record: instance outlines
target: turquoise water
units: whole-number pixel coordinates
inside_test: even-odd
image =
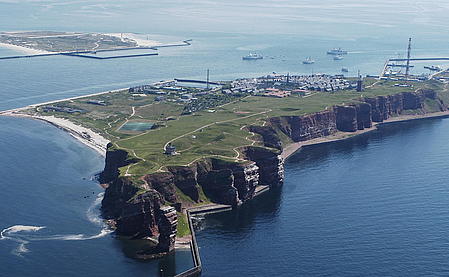
[[[364,74],[378,74],[386,58],[404,55],[408,37],[413,36],[413,56],[448,56],[449,6],[445,1],[376,1],[363,2],[350,0],[303,1],[167,1],[163,3],[143,1],[0,1],[0,30],[50,30],[100,32],[135,32],[150,35],[151,39],[167,42],[194,39],[191,47],[161,49],[158,56],[142,58],[103,61],[66,57],[58,57],[0,61],[0,110],[41,102],[175,78],[206,79],[206,70],[210,69],[212,81],[255,76],[273,72],[310,74],[320,72],[334,74],[346,66],[354,76],[359,69]],[[299,276],[355,276],[448,275],[447,260],[448,233],[447,148],[448,120],[431,120],[386,127],[381,131],[349,141],[304,149],[286,164],[286,183],[280,191],[274,191],[234,212],[208,217],[198,235],[205,276]],[[102,190],[91,178],[103,168],[103,158],[52,126],[27,119],[0,118],[0,212],[2,236],[0,243],[0,276],[158,276],[161,268],[166,276],[191,266],[190,252],[180,251],[166,259],[147,262],[138,262],[126,256],[126,245],[107,232],[98,217],[98,205]],[[325,54],[328,49],[341,46],[351,52],[343,61],[335,62]],[[245,62],[240,58],[251,51],[261,53],[265,58],[256,62]],[[301,61],[310,55],[317,61],[313,66],[302,65]],[[0,56],[15,55],[14,51],[0,48]],[[415,66],[417,73],[424,64]]]
[[[150,130],[154,124],[153,123],[145,122],[126,122],[121,128],[120,126],[120,130],[127,131],[137,131],[137,132],[141,131]]]

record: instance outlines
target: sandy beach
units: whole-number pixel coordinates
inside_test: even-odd
[[[4,112],[0,114],[1,115],[6,116],[30,118],[43,121],[48,123],[67,132],[73,137],[82,143],[96,151],[100,154],[105,157],[106,155],[106,148],[109,141],[105,138],[92,130],[76,124],[66,119],[54,117],[55,116],[44,116],[30,115],[18,112]]]
[[[6,48],[14,51],[23,53],[29,55],[48,54],[52,53],[53,52],[48,52],[46,51],[29,48],[21,46],[14,45],[12,44],[0,43],[0,47],[2,48]]]
[[[68,98],[64,99],[45,102],[29,105],[24,107],[1,111],[0,112],[0,116],[25,117],[44,121],[63,130],[67,132],[75,138],[87,146],[93,149],[99,153],[103,156],[107,155],[106,154],[106,147],[109,142],[110,141],[99,134],[89,129],[82,126],[76,124],[66,119],[54,117],[55,116],[45,116],[31,115],[23,113],[24,110],[27,110],[38,106],[51,104],[66,101],[85,98],[109,93],[118,92],[129,88],[124,88],[115,90],[96,93]]]
[[[373,127],[365,129],[354,132],[338,132],[332,135],[324,137],[321,137],[305,141],[288,144],[283,150],[280,156],[284,159],[287,159],[302,148],[303,146],[307,146],[319,144],[328,143],[351,138],[355,136],[367,133],[372,131],[377,130],[378,126],[385,124],[415,120],[428,118],[449,117],[449,111],[445,111],[439,112],[425,114],[411,115],[403,115],[395,117],[390,118],[380,123],[373,122]]]

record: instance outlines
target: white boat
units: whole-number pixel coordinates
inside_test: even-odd
[[[314,61],[311,57],[309,57],[302,61],[303,64],[314,64],[315,63],[315,59]]]
[[[333,49],[332,49],[328,51],[327,50],[327,54],[332,55],[345,55],[349,53],[347,51],[340,48],[335,48]]]
[[[332,58],[335,60],[343,60],[343,57],[341,55],[337,55]]]
[[[246,56],[243,56],[242,59],[245,60],[256,60],[263,59],[263,56],[260,55],[255,53],[251,53]]]

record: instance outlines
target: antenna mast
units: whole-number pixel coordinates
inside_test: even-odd
[[[412,38],[409,38],[408,46],[407,57],[406,72],[405,77],[407,81],[409,77],[410,68],[410,64],[411,50],[411,44]]]

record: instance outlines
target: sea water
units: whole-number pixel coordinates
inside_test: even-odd
[[[101,61],[69,57],[49,57],[0,61],[0,111],[31,104],[175,78],[205,79],[208,68],[212,81],[257,76],[274,72],[295,74],[340,73],[343,66],[349,69],[349,74],[379,74],[386,59],[405,55],[407,38],[413,36],[413,56],[448,56],[447,39],[449,23],[446,16],[449,8],[445,1],[342,1],[326,0],[318,4],[314,1],[175,1],[164,3],[141,1],[0,1],[0,24],[2,31],[19,30],[42,30],[100,32],[136,32],[164,43],[193,39],[192,46],[160,49],[159,56]],[[207,217],[198,235],[205,276],[233,276],[256,275],[266,276],[329,275],[447,275],[447,218],[446,161],[448,121],[438,119],[392,126],[370,135],[343,142],[308,148],[293,156],[286,165],[286,183],[281,190],[271,192],[231,213]],[[189,251],[181,251],[165,259],[146,262],[135,261],[127,256],[126,245],[107,230],[99,217],[98,207],[103,191],[92,178],[104,165],[103,158],[62,131],[47,124],[29,119],[1,117],[0,122],[0,276],[119,276],[123,275],[142,276],[171,275],[192,266]],[[333,47],[341,47],[351,52],[341,61],[334,61],[325,52]],[[241,57],[255,51],[265,57],[262,61],[243,61]],[[302,60],[309,56],[316,60],[315,65],[303,65]],[[14,51],[0,48],[0,56],[17,55]],[[422,72],[424,64],[415,64],[414,72]]]

